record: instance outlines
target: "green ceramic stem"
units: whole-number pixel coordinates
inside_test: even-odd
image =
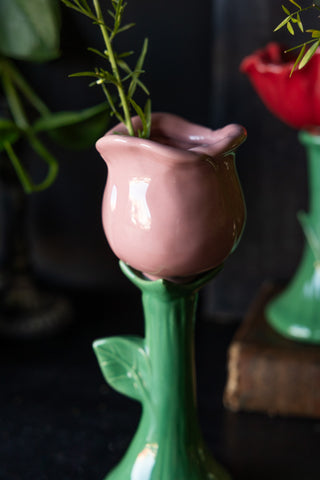
[[[192,283],[180,285],[160,280],[152,282],[145,279],[122,263],[122,269],[129,279],[142,290],[142,297],[145,319],[145,337],[138,346],[142,356],[134,362],[139,366],[139,376],[132,372],[129,376],[136,377],[137,391],[141,392],[143,409],[139,427],[124,458],[107,477],[108,480],[226,480],[230,478],[213,459],[204,443],[199,426],[196,402],[196,395],[194,349],[194,323],[199,288],[210,280],[218,271],[211,272]],[[141,394],[128,388],[127,394],[134,398]],[[103,371],[103,363],[107,357],[97,354]],[[98,348],[103,349],[103,341],[98,341]]]
[[[300,131],[299,136],[300,142],[305,146],[308,165],[309,193],[309,213],[299,212],[299,218],[306,237],[302,259],[294,276],[285,290],[267,306],[266,312],[267,318],[272,327],[284,336],[294,340],[312,343],[320,343],[320,135],[314,135],[306,131]]]
[[[299,133],[299,138],[302,144],[305,146],[307,154],[308,170],[309,192],[309,215],[313,217],[319,224],[320,220],[319,218],[320,210],[320,135],[312,135],[307,132],[303,131]]]
[[[196,417],[195,396],[194,386],[192,381],[193,375],[193,314],[197,295],[192,294],[175,298],[170,295],[164,295],[162,299],[147,292],[142,294],[146,325],[146,345],[150,353],[150,362],[152,366],[151,398],[150,403],[155,422],[154,431],[150,433],[152,442],[157,441],[165,434],[165,430],[171,430],[170,442],[178,443],[177,432],[181,433],[182,437],[187,439],[194,434],[194,418]],[[191,425],[186,425],[183,414],[184,410],[188,411],[192,419]]]

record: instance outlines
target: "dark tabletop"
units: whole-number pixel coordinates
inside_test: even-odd
[[[124,295],[87,292],[68,292],[74,311],[74,321],[54,335],[28,339],[0,338],[0,480],[102,480],[113,465],[122,457],[136,429],[140,414],[139,404],[111,390],[104,381],[91,347],[92,341],[98,338],[122,333],[143,334],[143,322],[139,294],[134,291]],[[272,418],[262,414],[229,412],[223,407],[222,396],[226,378],[226,355],[228,346],[238,325],[238,321],[222,323],[198,315],[196,334],[199,415],[204,436],[214,456],[229,470],[234,480],[320,480],[320,420]]]

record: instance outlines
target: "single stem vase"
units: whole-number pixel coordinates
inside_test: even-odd
[[[198,290],[216,275],[219,269],[215,269],[193,282],[185,284],[177,284],[163,280],[149,281],[140,274],[121,262],[121,268],[130,280],[141,290],[145,319],[145,338],[133,337],[113,337],[96,341],[93,345],[106,380],[113,388],[142,403],[143,411],[138,429],[127,452],[122,460],[106,478],[110,480],[226,480],[230,478],[224,470],[212,457],[204,443],[198,421],[196,398],[194,352],[194,327]]]
[[[151,135],[149,139],[128,136],[124,126],[119,124],[97,142],[97,148],[109,168],[102,208],[103,225],[110,247],[120,260],[123,271],[134,284],[141,289],[145,318],[145,338],[129,337],[118,337],[96,341],[94,348],[106,380],[117,390],[142,403],[143,411],[137,432],[124,458],[108,476],[107,480],[227,480],[229,477],[210,455],[203,441],[198,422],[196,405],[193,333],[198,290],[214,276],[239,242],[244,227],[246,214],[243,196],[235,165],[235,149],[246,139],[246,130],[239,125],[231,124],[216,131],[189,122],[177,116],[165,113],[152,114]],[[136,133],[141,129],[140,118],[134,117],[132,122]]]
[[[320,340],[320,132],[310,130],[310,131],[299,131],[299,139],[306,149],[308,164],[309,186],[309,213],[300,212],[298,216],[306,238],[302,259],[294,276],[285,290],[267,306],[266,313],[268,321],[273,328],[284,336],[293,340],[319,344]]]

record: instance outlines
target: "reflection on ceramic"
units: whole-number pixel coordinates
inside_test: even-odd
[[[145,338],[131,336],[113,337],[99,340],[94,343],[94,349],[104,376],[109,385],[121,393],[142,403],[142,414],[137,431],[123,458],[107,475],[106,480],[230,480],[229,476],[211,455],[203,439],[198,420],[196,395],[194,336],[195,309],[199,289],[212,279],[218,273],[218,269],[202,275],[195,282],[182,284],[173,283],[162,280],[147,281],[140,272],[135,271],[121,262],[121,268],[126,275],[142,292],[143,305],[145,318]]]
[[[285,48],[278,43],[272,42],[262,49],[256,51],[243,60],[240,67],[241,71],[247,75],[252,83],[256,91],[268,109],[277,117],[285,123],[295,128],[301,129],[305,129],[311,126],[320,125],[320,91],[319,87],[320,75],[320,50],[319,48],[306,66],[300,70],[296,70],[291,77],[289,76],[297,56],[297,51],[285,54],[284,52]]]
[[[96,146],[108,167],[108,177],[103,202],[102,213],[104,229],[111,248],[121,260],[152,278],[164,278],[175,279],[195,276],[221,264],[238,244],[245,222],[245,205],[235,166],[235,149],[246,139],[246,131],[242,126],[232,124],[217,130],[213,130],[193,124],[177,116],[164,113],[157,113],[152,115],[152,128],[150,140],[127,136],[124,125],[118,125],[98,141]],[[135,117],[133,123],[136,130],[140,127],[139,118]]]

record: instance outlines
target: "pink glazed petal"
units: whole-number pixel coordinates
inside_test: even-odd
[[[157,113],[152,115],[152,130],[150,140],[127,136],[124,125],[117,125],[96,143],[97,149],[108,165],[108,176],[102,210],[103,225],[109,243],[116,256],[132,267],[154,278],[190,277],[220,265],[237,245],[245,223],[245,206],[234,163],[234,151],[246,138],[245,129],[238,125],[230,125],[215,131],[191,123],[177,116],[164,113]],[[141,128],[139,117],[133,117],[134,129]]]

